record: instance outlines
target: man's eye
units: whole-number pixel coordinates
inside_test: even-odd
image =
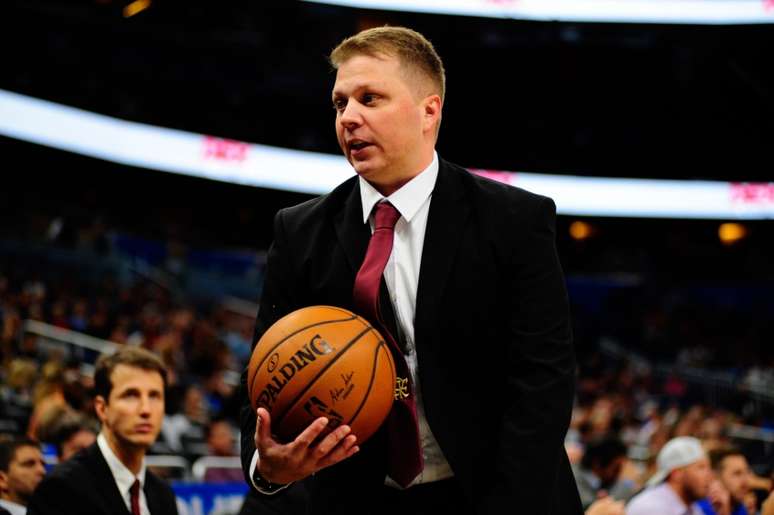
[[[333,102],[333,107],[335,110],[340,112],[343,111],[346,106],[346,102],[342,100],[337,100]]]
[[[373,103],[373,102],[376,98],[376,96],[372,94],[365,94],[362,99],[362,103],[366,105]]]

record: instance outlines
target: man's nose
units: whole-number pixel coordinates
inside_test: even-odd
[[[150,414],[151,408],[151,401],[150,397],[146,396],[142,396],[140,402],[140,414],[144,416],[146,416]]]
[[[361,113],[356,101],[348,101],[340,116],[340,123],[346,128],[350,128],[358,126],[362,121]]]

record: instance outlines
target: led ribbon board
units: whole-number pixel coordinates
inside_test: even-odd
[[[355,173],[341,156],[272,147],[126,121],[6,91],[0,90],[0,135],[122,164],[246,185],[314,194],[326,193]],[[556,201],[558,213],[566,215],[666,218],[731,219],[774,219],[774,183],[734,183],[718,181],[689,181],[588,177],[470,169],[480,175],[551,197]]]
[[[680,24],[708,24],[713,25],[774,23],[774,0],[304,0],[309,2],[361,8],[483,17],[541,21],[589,22]]]

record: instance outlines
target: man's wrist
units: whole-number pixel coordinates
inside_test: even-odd
[[[257,449],[253,454],[249,470],[251,481],[256,490],[263,494],[270,495],[275,494],[290,485],[292,483],[282,484],[272,483],[261,476],[259,472],[259,464],[260,458]]]
[[[254,486],[260,491],[264,493],[273,493],[278,491],[282,489],[288,485],[286,484],[280,484],[269,481],[262,476],[259,471],[257,466],[253,473],[252,478]]]

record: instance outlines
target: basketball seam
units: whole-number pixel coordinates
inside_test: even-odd
[[[365,330],[358,334],[340,350],[338,354],[332,359],[314,376],[310,378],[303,390],[297,394],[295,398],[288,404],[288,408],[280,415],[275,418],[276,422],[272,421],[276,428],[281,422],[287,414],[293,410],[300,400],[312,387],[319,378],[322,375],[342,356],[344,355],[346,351],[366,334],[370,331],[374,331],[372,327],[368,326]]]
[[[255,371],[251,380],[249,377],[249,387],[248,391],[250,394],[253,390],[254,384],[260,370],[268,357],[283,343],[290,338],[308,329],[322,325],[349,321],[357,319],[357,315],[352,314],[349,318],[344,319],[328,320],[312,324],[301,328],[289,334],[276,343],[272,348],[268,350],[263,358],[254,369]]]
[[[386,344],[384,340],[381,340],[377,346],[375,352],[375,356],[373,362],[372,370],[368,387],[359,406],[347,424],[351,426],[353,422],[357,417],[365,404],[369,396],[373,386],[375,380],[378,357],[379,352]],[[392,365],[390,362],[390,368],[392,371]]]

